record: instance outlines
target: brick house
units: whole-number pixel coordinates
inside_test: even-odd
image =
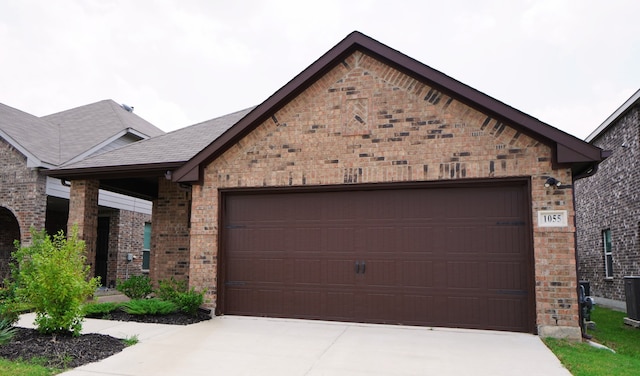
[[[591,144],[600,148],[611,151],[611,156],[599,165],[597,174],[579,181],[575,185],[576,197],[577,245],[579,261],[579,278],[590,283],[591,295],[596,296],[599,303],[625,309],[625,299],[624,276],[640,276],[640,177],[637,164],[640,160],[640,89],[585,139]]]
[[[48,169],[77,161],[92,155],[97,155],[140,140],[163,134],[161,130],[111,100],[106,100],[39,118],[6,105],[0,104],[0,211],[0,281],[7,277],[10,255],[14,248],[14,239],[26,244],[30,241],[30,228],[46,229],[49,234],[67,230],[70,190],[67,182],[42,174]],[[117,279],[124,279],[127,275],[141,272],[143,256],[143,238],[145,226],[150,228],[151,202],[113,192],[101,191],[98,200],[97,228],[99,241],[95,254],[89,260],[103,284],[113,285]],[[126,260],[128,252],[137,256],[131,263]]]
[[[556,185],[551,177],[567,184],[592,170],[605,157],[602,150],[541,122],[358,32],[353,32],[257,107],[141,142],[55,170],[49,175],[71,180],[71,223],[78,223],[85,239],[95,238],[95,226],[89,222],[96,208],[91,202],[99,187],[106,189],[136,188],[139,195],[153,199],[153,215],[150,276],[157,281],[179,273],[194,287],[205,290],[214,313],[520,331],[549,336],[580,338],[572,184]]]

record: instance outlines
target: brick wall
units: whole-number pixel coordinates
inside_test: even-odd
[[[113,269],[113,274],[117,280],[122,280],[127,278],[132,275],[142,275],[142,254],[144,238],[144,229],[145,223],[151,221],[151,216],[147,214],[132,212],[134,211],[119,210],[117,214],[117,231],[114,235],[117,239],[117,247],[111,248],[109,252],[115,256],[115,269]],[[133,261],[127,262],[127,256],[130,252],[134,257]],[[112,270],[109,269],[110,277]]]
[[[577,235],[580,264],[579,269],[580,279],[591,282],[591,295],[622,301],[625,301],[623,277],[627,275],[640,275],[640,241],[639,237],[640,223],[640,174],[637,169],[640,159],[640,106],[635,106],[626,115],[611,126],[607,132],[593,142],[595,146],[612,151],[612,155],[602,163],[594,176],[576,181],[576,204],[578,231]],[[613,278],[605,279],[604,253],[602,231],[609,228],[612,234]]]
[[[0,213],[0,258],[0,281],[7,270],[8,257],[13,250],[13,240],[18,237],[24,245],[29,244],[31,238],[29,229],[32,227],[38,230],[43,230],[45,223],[46,200],[45,189],[45,177],[39,174],[37,170],[26,168],[26,157],[19,152],[4,140],[0,138]],[[16,222],[20,228],[16,230]]]
[[[189,221],[190,211],[191,189],[170,182],[163,178],[159,178],[159,196],[153,203],[151,248],[149,276],[155,282],[173,277],[178,280],[187,280],[189,276],[189,251],[190,247],[189,238],[190,225]]]
[[[86,245],[86,256],[91,268],[90,275],[95,275],[96,246],[97,240],[98,208],[98,201],[99,181],[95,180],[75,180],[71,182],[70,195],[69,217],[67,229],[70,232],[74,226],[77,226],[78,235],[79,239],[84,240]]]
[[[143,274],[142,267],[142,255],[144,236],[144,226],[146,222],[151,222],[151,215],[147,214],[124,210],[109,210],[100,215],[109,217],[109,239],[107,263],[107,280],[103,282],[108,286],[115,286],[118,280],[125,280],[130,276]],[[127,256],[130,252],[134,257],[133,261],[127,262]]]
[[[553,170],[551,148],[468,106],[369,57],[356,52],[299,95],[208,166],[204,172],[204,185],[193,187],[190,280],[192,286],[207,289],[211,307],[215,306],[218,245],[218,210],[219,188],[348,184],[406,181],[426,181],[456,179],[531,176],[537,322],[541,328],[566,328],[570,336],[579,336],[575,262],[572,189],[544,189],[544,182],[549,175],[569,184],[571,180],[569,169]],[[568,210],[571,226],[562,229],[538,228],[536,211],[545,209]]]

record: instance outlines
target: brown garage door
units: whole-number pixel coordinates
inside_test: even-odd
[[[266,193],[228,193],[223,196],[223,245],[219,313],[227,314],[301,318],[363,322],[472,328],[533,332],[532,262],[526,184],[502,186],[416,188],[346,191]]]

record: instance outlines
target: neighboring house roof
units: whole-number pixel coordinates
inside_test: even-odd
[[[355,51],[360,51],[377,59],[420,81],[425,82],[458,100],[484,113],[501,120],[540,141],[550,145],[555,151],[555,165],[571,167],[575,175],[590,169],[594,165],[608,156],[600,149],[538,120],[464,84],[359,32],[355,31],[350,34],[250,113],[188,162],[173,173],[173,180],[181,182],[193,182],[201,179],[200,172],[203,167],[256,127],[300,93],[310,86],[327,72]]]
[[[27,167],[53,167],[61,162],[59,152],[59,135],[58,128],[52,124],[37,117],[6,105],[0,103],[0,136],[16,148],[20,152],[27,157]]]
[[[149,139],[136,142],[118,149],[86,158],[78,162],[65,165],[58,169],[48,170],[48,175],[65,179],[88,176],[102,180],[102,186],[116,192],[147,198],[151,198],[155,196],[157,189],[157,177],[180,167],[250,112],[254,108],[250,108],[206,121]],[[124,177],[127,181],[116,181]]]
[[[183,163],[189,160],[253,109],[249,108],[244,110],[206,121],[149,139],[140,141],[109,152],[87,158],[81,161],[63,166],[64,170],[81,170],[87,168],[106,171],[112,168],[120,169],[129,166],[144,165],[148,167],[153,165],[164,166],[170,165],[175,166],[176,163]]]
[[[76,161],[91,155],[142,139],[163,135],[163,131],[111,100],[105,100],[46,116],[40,118],[0,103],[0,136],[27,157],[27,167],[53,168],[72,161]]]
[[[640,88],[621,106],[615,111],[596,129],[584,140],[588,142],[592,143],[609,129],[615,122],[626,114],[629,110],[635,106],[640,104]]]
[[[133,113],[128,111],[112,100],[105,100],[42,117],[42,119],[58,126],[60,130],[60,156],[61,162],[67,162],[71,160],[76,160],[94,153],[103,147],[128,133],[133,133],[141,139],[162,135],[164,132],[150,123]]]

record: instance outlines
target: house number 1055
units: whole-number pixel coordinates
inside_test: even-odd
[[[567,210],[545,210],[543,211],[538,211],[538,227],[567,227]]]

